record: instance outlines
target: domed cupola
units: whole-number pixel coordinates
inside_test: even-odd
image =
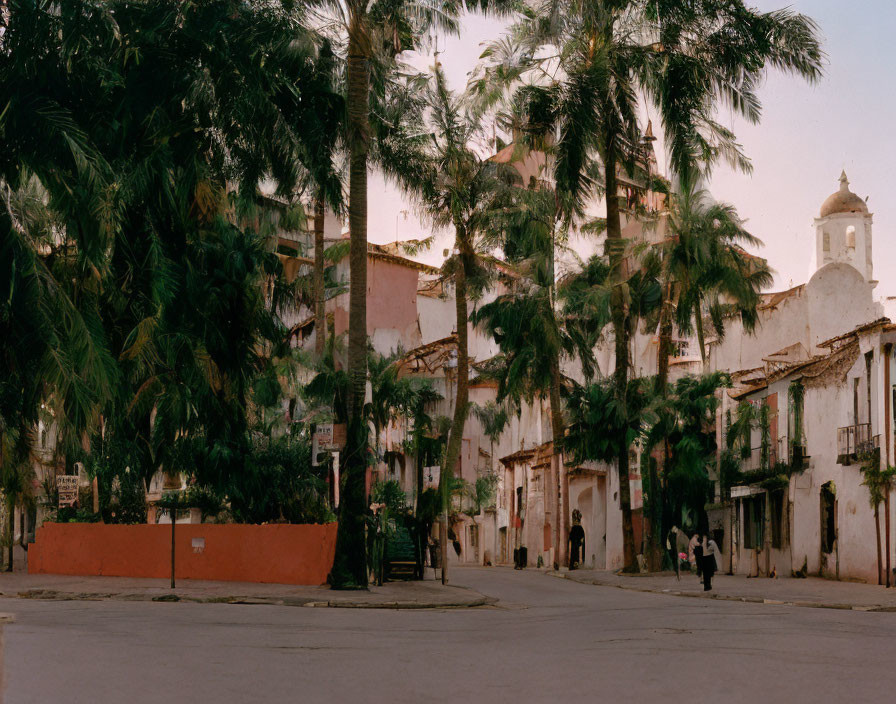
[[[867,203],[849,189],[849,183],[845,171],[841,173],[839,190],[828,197],[821,206],[820,217],[824,218],[834,214],[849,213],[857,213],[868,214]]]

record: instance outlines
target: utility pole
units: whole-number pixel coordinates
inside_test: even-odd
[[[175,589],[175,537],[176,515],[176,509],[174,505],[170,508],[171,518],[171,567],[170,588]]]

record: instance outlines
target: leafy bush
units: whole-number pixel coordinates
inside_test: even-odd
[[[296,523],[326,523],[336,519],[327,504],[326,468],[311,466],[311,445],[302,439],[284,437],[273,440],[267,438],[256,440],[245,460],[244,470],[236,476],[231,477],[227,491],[234,521],[244,523],[281,522]]]
[[[388,480],[374,485],[371,494],[372,502],[384,504],[391,515],[395,515],[406,510],[406,497],[399,482],[395,480]]]

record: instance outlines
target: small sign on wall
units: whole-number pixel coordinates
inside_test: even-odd
[[[200,554],[204,552],[205,546],[205,538],[201,537],[195,537],[191,539],[192,551],[196,554]]]
[[[78,498],[79,477],[76,475],[58,475],[56,479],[58,495],[58,507],[60,508],[73,506],[77,502]]]

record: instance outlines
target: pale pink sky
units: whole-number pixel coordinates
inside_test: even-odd
[[[752,232],[766,243],[760,252],[777,272],[776,289],[807,281],[814,236],[813,220],[823,200],[837,189],[840,172],[845,168],[853,191],[865,198],[874,217],[874,263],[879,295],[896,295],[896,249],[892,245],[896,224],[896,207],[891,196],[894,186],[892,167],[896,153],[896,139],[890,125],[896,110],[893,74],[896,64],[892,50],[892,33],[896,27],[896,5],[886,0],[867,0],[851,5],[840,0],[794,0],[789,6],[814,18],[820,26],[828,59],[824,77],[815,87],[793,77],[771,74],[760,92],[764,108],[762,123],[753,127],[722,113],[720,120],[733,128],[755,168],[752,175],[738,174],[723,166],[717,168],[709,188],[716,199],[734,204]],[[412,210],[397,191],[375,176],[371,181],[369,225],[369,240],[380,243],[430,234],[428,228],[417,221],[412,212],[406,217],[402,211]],[[503,23],[478,17],[467,17],[461,38],[440,40],[441,60],[452,86],[460,91],[478,60],[482,43],[500,36]],[[423,259],[437,264],[450,238],[444,235]],[[764,11],[783,6],[777,0],[755,0],[754,5]],[[416,63],[421,69],[432,61],[422,56]],[[662,153],[657,153],[661,166],[665,163]]]

